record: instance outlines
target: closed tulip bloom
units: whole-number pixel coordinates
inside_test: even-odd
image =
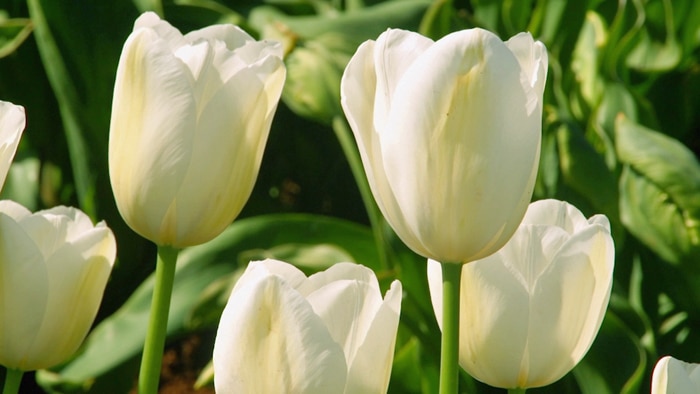
[[[327,270],[307,277],[292,265],[274,259],[251,263],[236,284],[222,315],[217,334],[213,356],[216,392],[221,394],[236,393],[304,393],[356,393],[361,394],[386,393],[389,381],[399,318],[402,289],[399,281],[393,281],[383,300],[375,274],[366,267],[349,263],[336,264]]]
[[[0,202],[0,364],[11,369],[27,371],[51,367],[68,359],[77,349],[90,329],[100,304],[107,281],[116,256],[116,241],[111,231],[103,221],[94,226],[88,216],[78,209],[65,207],[56,207],[33,214],[17,203],[6,200]]]
[[[215,25],[184,35],[153,13],[145,13],[137,19],[133,31],[125,43],[118,66],[113,99],[109,144],[109,170],[113,190],[119,211],[129,226],[141,235],[160,245],[181,247],[204,243],[218,235],[238,214],[249,197],[256,179],[274,113],[279,100],[285,76],[281,47],[278,43],[256,41],[234,25]]]
[[[26,121],[24,108],[5,101],[0,101],[0,189],[2,189],[6,176],[16,152],[23,131],[25,127]]]
[[[652,377],[651,394],[695,394],[700,392],[700,364],[688,363],[681,361],[669,356],[665,356],[658,361],[654,369]]]
[[[541,135],[542,100],[547,70],[547,54],[544,45],[523,32],[504,42],[490,32],[480,29],[464,30],[450,34],[435,42],[416,33],[389,29],[376,40],[363,43],[348,64],[341,82],[342,105],[356,139],[372,192],[384,216],[402,240],[418,254],[443,262],[467,262],[484,257],[496,251],[508,240],[519,224],[531,198],[538,165]]]
[[[527,388],[544,386],[557,381],[574,367],[588,351],[602,323],[611,293],[614,258],[614,247],[608,219],[603,215],[595,215],[587,220],[576,207],[565,202],[553,200],[542,200],[531,204],[518,230],[503,248],[489,257],[464,265],[462,269],[459,360],[461,366],[476,379],[493,386],[505,388]],[[439,323],[442,319],[441,270],[438,262],[430,261],[428,271],[431,299]]]

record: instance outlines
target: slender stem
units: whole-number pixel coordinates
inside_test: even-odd
[[[443,289],[442,311],[443,313],[442,320],[441,367],[440,367],[439,390],[439,394],[452,394],[458,392],[458,373],[459,337],[460,285],[462,264],[450,263],[441,263],[442,269],[442,281]]]
[[[514,388],[512,389],[508,389],[508,394],[524,394],[526,393],[526,389],[524,388]]]
[[[168,316],[175,272],[178,250],[167,246],[158,246],[158,255],[155,275],[155,282],[151,307],[149,324],[142,359],[139,377],[139,394],[157,394],[164,348],[167,331]]]
[[[354,139],[347,123],[342,117],[338,116],[334,118],[332,123],[335,134],[347,159],[369,218],[377,250],[379,255],[381,267],[385,269],[391,269],[390,261],[387,254],[386,242],[384,237],[381,214],[376,204],[369,185],[360,156],[355,144]]]
[[[4,386],[3,390],[3,394],[18,394],[24,371],[12,369],[7,369],[6,372]]]

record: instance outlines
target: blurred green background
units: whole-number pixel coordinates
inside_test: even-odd
[[[154,9],[184,32],[216,23],[236,23],[256,37],[280,40],[286,49],[287,81],[271,132],[256,187],[242,214],[223,235],[206,245],[190,248],[181,253],[169,326],[170,337],[163,377],[164,392],[182,392],[198,379],[199,392],[211,392],[211,349],[218,319],[236,275],[251,259],[274,257],[296,263],[309,273],[347,259],[373,267],[385,287],[394,277],[403,280],[405,295],[389,393],[436,393],[440,338],[427,291],[424,260],[406,249],[377,214],[376,207],[361,196],[367,185],[359,172],[352,170],[357,154],[339,106],[339,81],[345,65],[359,44],[391,27],[418,31],[435,39],[455,30],[479,26],[506,38],[527,30],[548,47],[550,66],[545,98],[542,157],[534,199],[554,197],[572,202],[587,215],[606,213],[612,224],[617,253],[613,294],[602,329],[588,355],[576,369],[551,387],[529,390],[534,393],[649,393],[650,373],[658,357],[669,354],[689,362],[700,362],[700,121],[700,2],[693,0],[484,0],[478,1],[374,0],[132,0],[0,0],[0,99],[26,107],[28,124],[2,195],[35,210],[61,204],[80,207],[96,220],[105,220],[117,235],[118,257],[94,330],[75,359],[58,368],[27,375],[23,388],[58,393],[127,393],[134,385],[145,330],[156,248],[131,231],[116,211],[107,173],[107,147],[112,91],[120,50],[140,12]],[[461,390],[470,393],[502,393],[462,375]]]

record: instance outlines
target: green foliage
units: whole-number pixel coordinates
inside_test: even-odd
[[[27,107],[28,128],[2,194],[35,210],[59,204],[79,206],[97,220],[105,220],[117,235],[118,259],[96,325],[78,355],[63,366],[36,374],[41,386],[48,392],[124,393],[130,389],[136,375],[148,311],[155,249],[125,226],[115,207],[107,171],[107,147],[112,90],[121,47],[140,11],[157,10],[184,32],[214,23],[237,23],[257,37],[279,40],[285,46],[288,77],[255,190],[240,219],[212,243],[183,250],[178,268],[169,330],[171,345],[195,335],[207,338],[202,345],[209,354],[219,316],[238,272],[249,260],[273,257],[291,261],[310,274],[338,261],[352,260],[374,268],[384,287],[398,277],[405,291],[390,393],[431,393],[436,392],[439,336],[427,289],[425,261],[406,249],[385,224],[373,218],[374,232],[362,199],[348,163],[331,124],[342,115],[339,103],[339,84],[345,65],[359,45],[390,27],[419,31],[436,39],[454,30],[476,26],[490,29],[505,39],[527,29],[548,47],[550,64],[545,101],[542,154],[535,198],[557,198],[571,201],[587,214],[605,213],[611,220],[617,250],[613,296],[602,329],[586,358],[573,372],[551,387],[531,390],[536,393],[648,393],[651,370],[659,357],[667,354],[700,363],[700,119],[700,2],[692,0],[573,1],[561,0],[345,0],[135,0],[101,1],[0,0],[0,98]],[[471,393],[500,392],[462,375],[461,387]],[[204,370],[199,385],[211,384],[211,371]],[[375,238],[386,243],[386,250],[378,250]],[[206,366],[207,359],[196,366],[198,372]]]

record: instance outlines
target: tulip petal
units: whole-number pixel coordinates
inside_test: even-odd
[[[188,68],[163,45],[163,40],[147,29],[140,29],[131,35],[125,44],[118,68],[113,102],[109,148],[110,177],[120,212],[130,226],[146,237],[165,245],[174,238],[172,221],[176,219],[172,213],[172,198],[180,187],[192,156],[193,132],[196,126],[195,111],[195,101],[192,95],[192,77]]]
[[[26,361],[25,367],[32,370],[46,368],[57,364],[76,351],[87,334],[97,313],[110,272],[113,261],[102,255],[92,255],[86,259],[81,256],[81,250],[69,243],[64,245],[46,260],[46,267],[50,281],[47,307],[42,316],[43,320],[29,351],[32,357]],[[113,238],[105,237],[104,243],[113,243]],[[62,333],[57,337],[55,333]]]
[[[377,83],[377,75],[375,71],[375,49],[376,43],[372,41],[365,41],[358,49],[347,65],[341,81],[341,103],[356,140],[367,178],[376,202],[384,217],[391,223],[393,228],[406,228],[405,219],[391,188],[383,167],[383,156],[379,135],[374,128],[374,113]],[[400,236],[405,243],[412,246],[421,245],[421,241],[413,234],[402,232]]]
[[[74,208],[56,207],[33,214],[17,203],[3,200],[0,204],[0,301],[0,339],[6,342],[0,342],[0,364],[22,370],[33,370],[51,367],[66,360],[78,348],[91,326],[101,301],[103,292],[116,255],[116,246],[113,234],[103,223],[93,227],[87,215]]]
[[[348,365],[352,364],[357,349],[364,341],[368,331],[383,301],[376,282],[372,283],[368,281],[348,279],[337,279],[323,285],[305,296],[316,313],[325,323],[333,339],[342,346]],[[303,286],[300,291],[303,295]]]
[[[255,69],[244,69],[227,81],[208,102],[199,118],[192,148],[192,156],[201,159],[190,162],[180,189],[177,194],[176,203],[188,209],[178,209],[177,225],[179,231],[173,240],[174,246],[187,246],[205,242],[221,232],[240,212],[248,199],[256,180],[270,128],[273,113],[280,95],[284,79],[284,71],[280,59],[272,59],[266,65],[270,70],[269,80],[275,80],[277,85],[270,89],[257,77]],[[268,90],[275,90],[277,94],[273,101],[268,101]],[[219,216],[206,213],[209,211],[219,212]],[[193,191],[189,185],[197,185],[197,189]]]
[[[23,107],[15,105],[9,102],[0,101],[0,191],[4,183],[5,179],[19,144],[20,139],[26,123],[25,111]]]
[[[276,275],[284,279],[287,284],[298,291],[307,281],[308,279],[304,273],[293,265],[282,261],[270,259],[259,261],[252,261],[250,262],[246,271],[255,271],[260,270],[264,275],[271,274]],[[245,282],[239,280],[236,284],[236,286]],[[233,292],[236,288],[235,286]]]
[[[592,305],[591,301],[596,290],[596,283],[588,254],[577,254],[555,260],[538,279],[537,286],[530,299],[529,312],[529,336],[528,347],[520,377],[518,383],[518,387],[540,387],[558,380],[576,365],[592,342],[592,336],[584,337],[582,331],[588,320],[593,318],[586,312],[595,308],[600,311],[601,305]],[[587,344],[586,348],[576,354],[572,352],[580,341]],[[598,326],[592,334],[597,333]]]
[[[136,19],[133,30],[135,31],[139,29],[146,29],[154,31],[158,37],[160,37],[169,47],[173,51],[185,44],[187,44],[179,30],[160,18],[155,12],[145,12]]]
[[[395,91],[387,129],[380,134],[383,161],[387,179],[406,220],[407,228],[393,226],[403,240],[411,232],[428,246],[426,256],[444,261],[466,262],[491,254],[506,242],[519,223],[527,207],[534,183],[539,152],[541,114],[527,114],[524,103],[526,98],[520,82],[520,67],[516,58],[498,37],[484,30],[472,29],[450,34],[431,46],[409,67]],[[440,157],[448,157],[452,160],[435,160]],[[468,227],[466,223],[480,223]]]
[[[404,74],[418,57],[432,45],[433,41],[417,33],[398,29],[390,29],[379,36],[374,47],[374,63],[376,67],[376,87],[373,117],[376,132],[381,133],[385,131],[387,127],[388,116],[391,112],[392,101],[397,87],[404,76]]]
[[[548,63],[548,58],[545,46],[539,41],[535,42],[530,33],[519,33],[504,43],[513,53],[516,57],[522,69],[521,79],[527,96],[527,102],[526,106],[528,114],[536,111],[541,112],[542,103],[541,99],[544,89],[546,79]]]
[[[700,364],[694,364],[681,361],[669,356],[665,356],[658,361],[654,369],[652,377],[651,392],[653,394],[695,393],[700,389]]]
[[[588,226],[589,222],[581,212],[572,205],[562,201],[551,199],[547,199],[534,202],[530,205],[521,223],[525,224],[546,225],[559,227],[572,234],[577,230]]]
[[[401,306],[402,288],[400,281],[394,281],[386,294],[383,302],[373,317],[371,324],[364,336],[364,340],[356,350],[353,358],[349,367],[347,385],[344,394],[386,393],[389,384]]]
[[[36,334],[41,326],[43,317],[47,309],[49,295],[49,277],[42,254],[34,242],[16,221],[13,216],[24,216],[26,209],[10,201],[1,201],[0,206],[0,284],[0,333],[0,364],[9,368],[26,370],[32,368],[31,349],[37,338]],[[9,215],[4,214],[8,211],[15,211]]]
[[[215,386],[218,393],[342,393],[346,378],[346,365],[342,349],[333,341],[324,325],[304,298],[281,278],[275,275],[241,278],[246,283],[232,294],[222,316],[214,349]]]

